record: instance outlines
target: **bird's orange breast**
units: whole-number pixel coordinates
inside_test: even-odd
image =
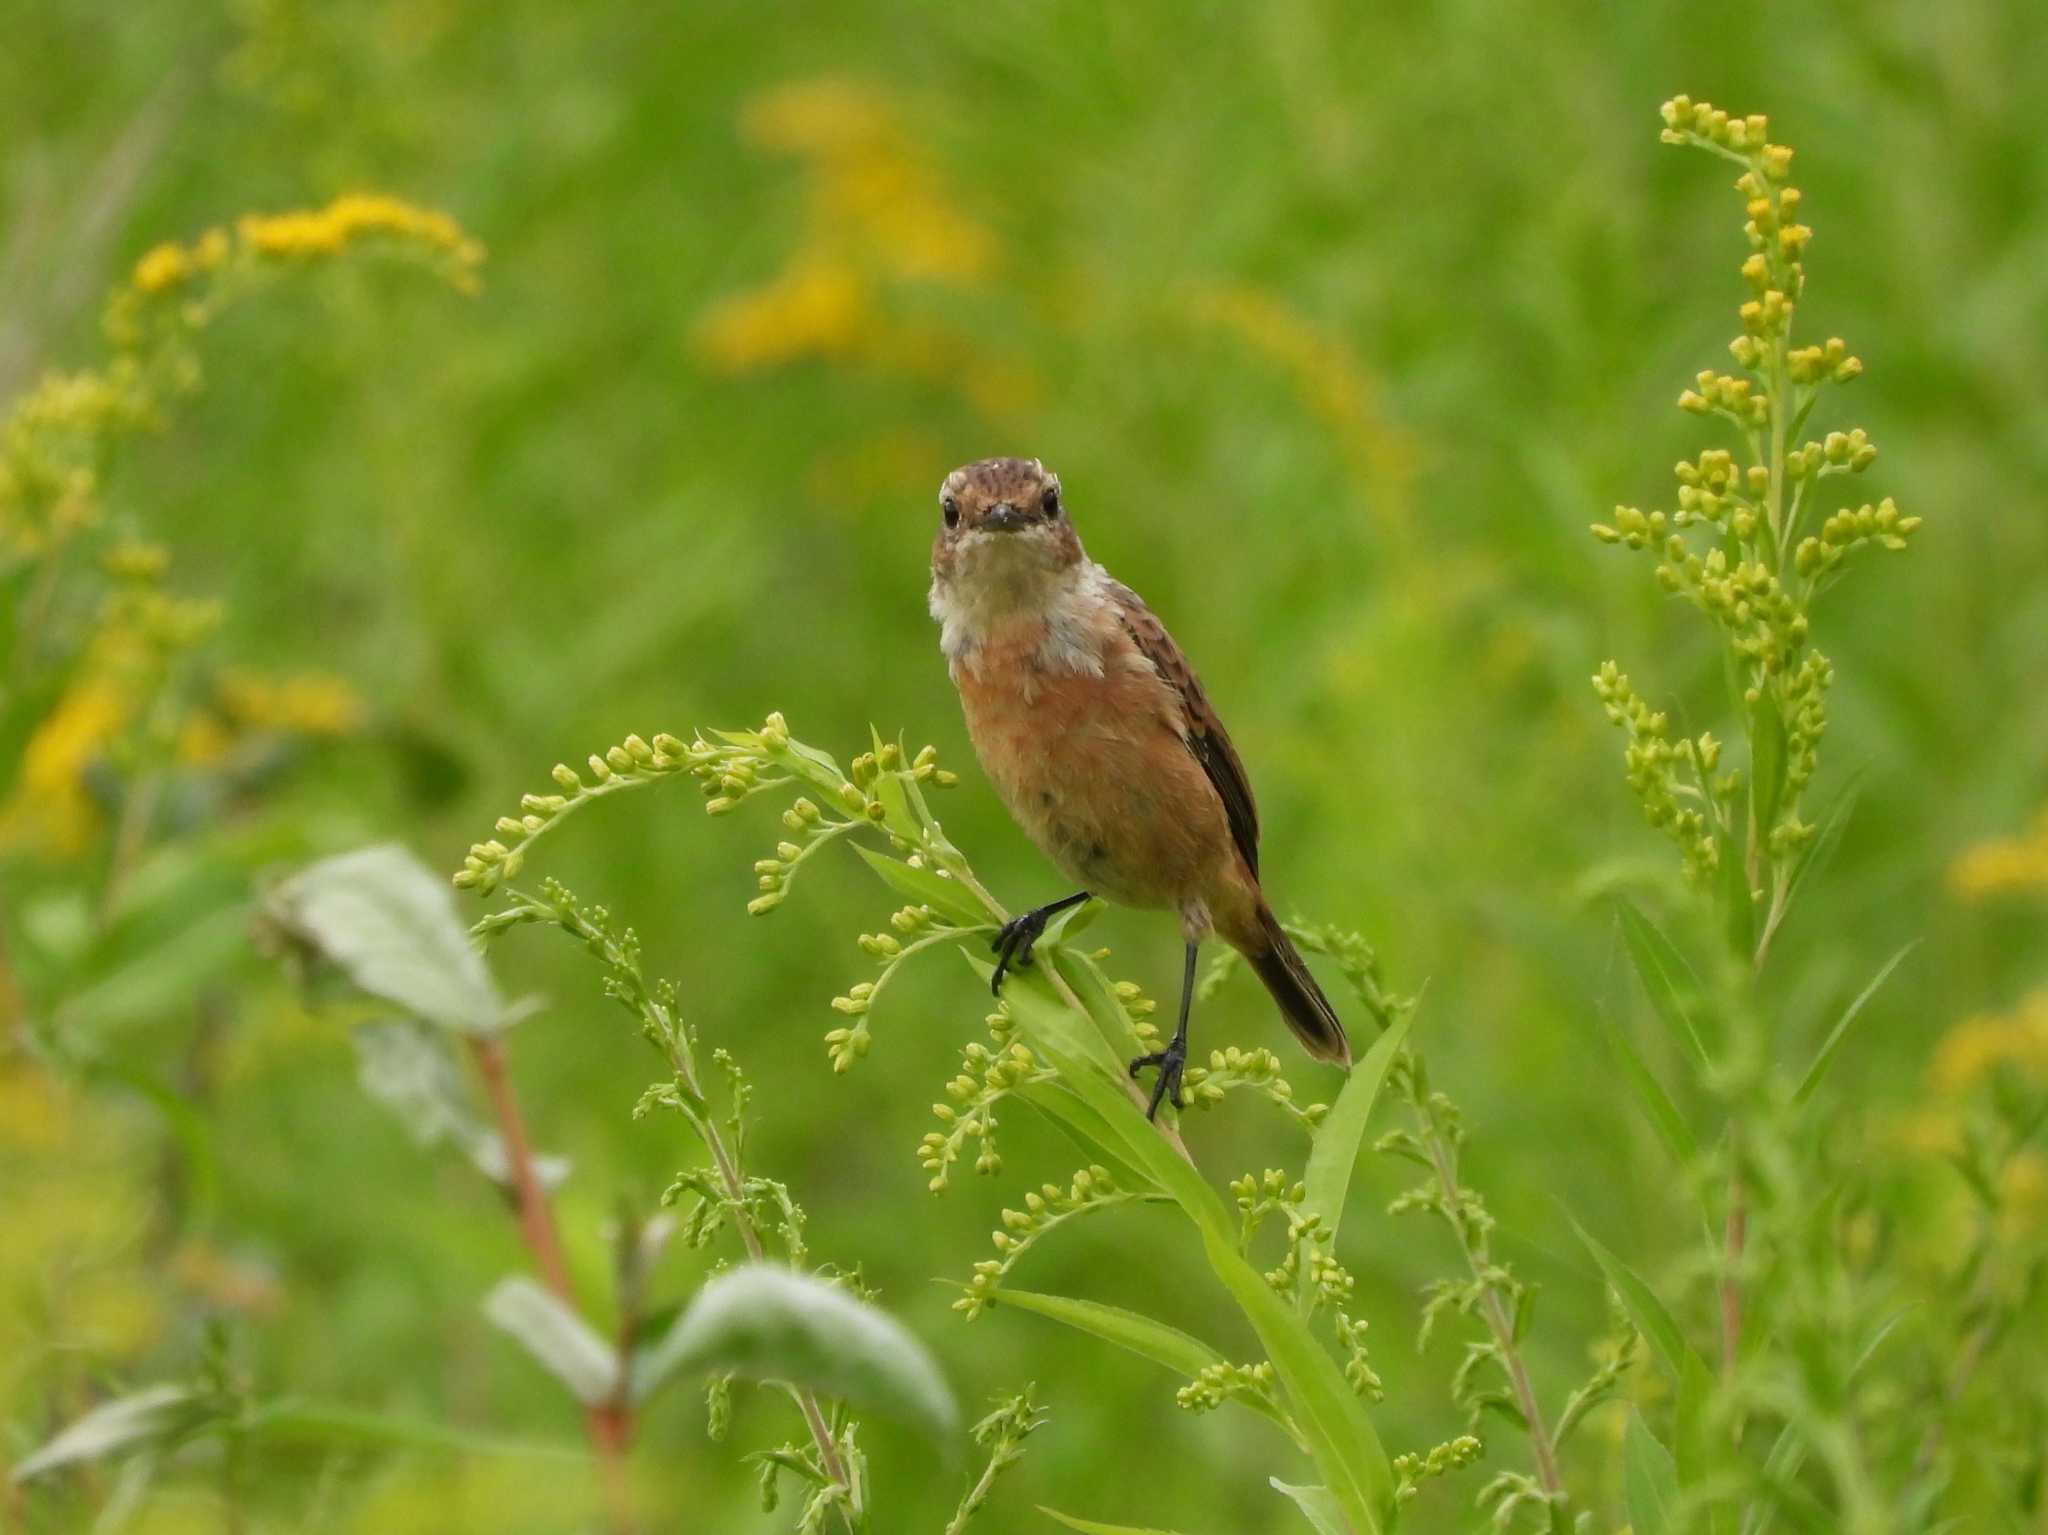
[[[1180,698],[1117,625],[1096,633],[1092,667],[1050,663],[1043,620],[1021,619],[989,634],[953,666],[971,739],[986,772],[1018,822],[1048,857],[1084,887],[1126,905],[1180,908],[1226,877],[1235,856],[1223,804],[1184,741]]]

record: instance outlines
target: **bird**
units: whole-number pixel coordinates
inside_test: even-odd
[[[1179,1110],[1199,947],[1214,934],[1245,956],[1310,1056],[1349,1067],[1350,1050],[1343,1024],[1266,900],[1260,881],[1259,816],[1246,769],[1196,675],[1167,629],[1139,597],[1087,556],[1073,524],[1059,479],[1037,459],[1002,457],[968,463],[944,477],[928,601],[974,751],[996,792],[1027,836],[1080,889],[1004,922],[993,940],[995,994],[1012,968],[1028,965],[1050,918],[1095,896],[1120,906],[1176,912],[1186,950],[1176,1031],[1165,1048],[1130,1062],[1131,1077],[1156,1068],[1146,1117],[1155,1119],[1163,1100]]]

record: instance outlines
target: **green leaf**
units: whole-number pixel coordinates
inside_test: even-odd
[[[1786,904],[1788,909],[1808,879],[1824,870],[1832,860],[1855,809],[1860,792],[1860,781],[1852,780],[1837,795],[1821,818],[1814,836],[1810,839],[1794,868],[1787,887]]]
[[[1151,1360],[1192,1381],[1203,1369],[1228,1362],[1221,1354],[1194,1336],[1136,1312],[1094,1301],[1003,1288],[996,1291],[996,1303],[1041,1315]],[[1229,1402],[1260,1414],[1284,1429],[1299,1445],[1301,1437],[1298,1428],[1264,1402],[1244,1397],[1231,1397]]]
[[[1081,1519],[1041,1505],[1037,1510],[1070,1529],[1082,1532],[1086,1535],[1173,1535],[1173,1532],[1160,1531],[1154,1528],[1111,1524]]]
[[[1386,1029],[1354,1067],[1321,1126],[1316,1130],[1306,1167],[1304,1213],[1321,1216],[1324,1227],[1336,1236],[1368,1120],[1393,1058],[1400,1049],[1413,1016],[1410,1012]]]
[[[1140,1314],[1095,1301],[1002,1288],[996,1292],[996,1302],[1044,1316],[1150,1359],[1191,1380],[1204,1369],[1227,1362],[1223,1355],[1192,1335]]]
[[[1736,957],[1746,963],[1750,960],[1755,942],[1755,898],[1748,877],[1745,849],[1735,845],[1732,838],[1724,837],[1722,841],[1720,863],[1726,932],[1731,951]]]
[[[1639,1332],[1651,1343],[1678,1380],[1683,1380],[1688,1362],[1702,1363],[1671,1315],[1646,1284],[1574,1219],[1570,1222]]]
[[[1392,1523],[1394,1487],[1391,1468],[1363,1404],[1304,1320],[1237,1251],[1233,1241],[1210,1236],[1205,1241],[1211,1264],[1252,1324],[1285,1389],[1296,1418],[1309,1438],[1313,1457],[1348,1518],[1361,1535],[1376,1535]]]
[[[1851,1025],[1893,972],[1918,945],[1921,940],[1915,939],[1902,947],[1880,970],[1867,986],[1849,1005],[1828,1035],[1795,1092],[1795,1103],[1801,1105],[1808,1101],[1821,1082],[1844,1041]]]
[[[1663,1535],[1674,1527],[1672,1519],[1679,1497],[1676,1467],[1672,1455],[1652,1434],[1638,1413],[1631,1411],[1623,1445],[1623,1473],[1625,1505],[1633,1535]]]
[[[13,1480],[20,1482],[61,1467],[105,1459],[152,1444],[165,1442],[190,1431],[214,1415],[197,1393],[186,1386],[157,1385],[101,1403],[70,1424],[13,1468]]]
[[[853,848],[875,873],[897,893],[912,903],[930,906],[935,913],[956,925],[974,927],[991,925],[993,919],[970,890],[959,881],[928,868],[915,868],[899,859],[878,852],[856,842]]]
[[[1091,1018],[1076,1014],[1055,995],[1043,972],[1052,955],[1041,952],[1032,968],[1008,971],[1004,982],[1003,1000],[1029,1034],[1075,1058],[1089,1061],[1109,1074],[1123,1070],[1124,1063]],[[993,963],[963,949],[963,957],[986,987],[994,972]]]
[[[1697,1141],[1683,1115],[1635,1049],[1622,1028],[1605,1006],[1595,1007],[1608,1046],[1650,1124],[1673,1158],[1682,1165],[1690,1165],[1698,1156]]]
[[[1057,1081],[1030,1084],[1015,1090],[1015,1095],[1049,1117],[1091,1160],[1104,1163],[1123,1186],[1137,1192],[1153,1186],[1150,1179],[1138,1168],[1124,1139],[1109,1128],[1106,1121],[1081,1097]]]
[[[457,917],[450,886],[402,847],[388,844],[321,861],[281,884],[269,896],[270,916],[346,973],[359,989],[392,1003],[424,1021],[459,1032],[490,1033],[504,1026],[506,1009],[462,921]]]
[[[1751,773],[1751,806],[1755,825],[1766,835],[1775,827],[1785,780],[1786,736],[1782,714],[1771,692],[1765,689],[1750,709]]]
[[[896,1320],[838,1286],[771,1264],[751,1264],[715,1277],[700,1290],[670,1333],[635,1366],[634,1396],[640,1400],[673,1375],[717,1370],[759,1381],[780,1381],[807,1387],[893,1417],[924,1432],[949,1452],[957,1449],[958,1411],[952,1394],[927,1349]]]
[[[489,1320],[513,1337],[584,1405],[596,1405],[614,1398],[621,1376],[617,1352],[561,1299],[528,1277],[514,1276],[501,1281],[486,1300],[484,1310]]]
[[[420,1146],[453,1143],[479,1171],[501,1185],[509,1186],[512,1180],[511,1162],[498,1132],[485,1124],[472,1105],[469,1087],[449,1053],[446,1036],[408,1018],[360,1024],[352,1035],[358,1058],[358,1079],[366,1094],[390,1111]],[[542,1187],[552,1189],[565,1180],[571,1168],[564,1157],[538,1155],[533,1162]]]
[[[1689,1056],[1701,1067],[1708,1065],[1708,1056],[1696,1019],[1705,990],[1679,949],[1630,902],[1617,896],[1615,904],[1626,947],[1655,1013]]]
[[[1327,1488],[1316,1486],[1294,1486],[1271,1477],[1269,1485],[1293,1501],[1307,1518],[1318,1535],[1349,1535],[1340,1506]]]
[[[1394,1479],[1383,1448],[1361,1403],[1303,1318],[1281,1299],[1236,1249],[1236,1233],[1222,1200],[1194,1168],[1145,1119],[1111,1073],[1121,1073],[1121,1063],[1094,1065],[1081,1051],[1107,1052],[1106,1041],[1063,1008],[1022,988],[1018,995],[1034,1000],[1013,1010],[1033,1043],[1124,1146],[1124,1155],[1179,1204],[1200,1232],[1211,1267],[1253,1326],[1284,1388],[1293,1418],[1304,1432],[1317,1465],[1360,1535],[1376,1535],[1391,1520]]]

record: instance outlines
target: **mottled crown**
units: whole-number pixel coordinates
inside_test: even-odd
[[[947,476],[940,489],[941,505],[950,497],[958,506],[962,526],[973,527],[994,507],[1005,504],[1035,514],[1045,514],[1048,491],[1056,505],[1059,489],[1059,479],[1037,459],[998,457],[977,461],[960,467]]]

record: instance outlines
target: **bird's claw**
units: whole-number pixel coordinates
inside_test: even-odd
[[[1156,1067],[1158,1071],[1146,1113],[1147,1121],[1155,1119],[1162,1101],[1170,1100],[1177,1111],[1184,1107],[1181,1090],[1187,1051],[1185,1038],[1177,1034],[1163,1050],[1136,1058],[1129,1065],[1129,1074],[1134,1080],[1143,1069]]]
[[[1006,922],[995,935],[991,945],[998,958],[991,979],[991,994],[1000,997],[1003,980],[1011,967],[1023,968],[1032,965],[1032,947],[1043,932],[1049,919],[1045,910],[1039,909],[1026,912]]]

